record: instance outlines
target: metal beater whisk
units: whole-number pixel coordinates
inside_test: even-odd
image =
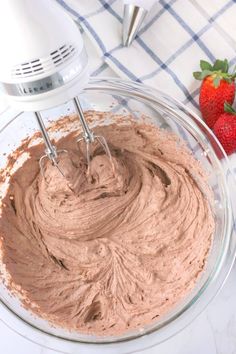
[[[75,107],[77,111],[82,128],[83,132],[81,137],[77,139],[77,143],[84,140],[86,144],[86,155],[88,170],[90,173],[91,155],[91,144],[97,140],[98,142],[104,150],[110,161],[113,169],[112,157],[111,153],[106,140],[103,135],[95,135],[90,129],[84,115],[79,99],[76,96],[73,100]],[[63,153],[67,153],[67,150],[63,149],[57,150],[55,146],[52,143],[50,139],[42,118],[40,112],[35,112],[36,119],[41,133],[46,147],[45,151],[45,155],[42,156],[39,161],[40,168],[43,176],[45,176],[44,169],[44,161],[47,157],[58,170],[65,179],[66,177],[63,171],[60,167],[58,161],[58,154]]]
[[[90,129],[88,125],[84,116],[83,111],[78,98],[76,96],[74,99],[74,103],[77,110],[82,127],[83,130],[82,137],[77,139],[77,143],[78,143],[83,140],[85,141],[86,145],[86,153],[87,161],[88,171],[90,171],[91,155],[91,144],[95,142],[96,139],[104,150],[107,156],[109,157],[112,167],[113,168],[112,158],[111,153],[106,140],[103,135],[94,135],[94,134]]]
[[[41,115],[39,112],[35,112],[35,116],[41,133],[46,147],[45,151],[45,155],[41,156],[40,160],[39,161],[40,169],[43,176],[45,176],[44,173],[44,166],[43,161],[47,158],[51,161],[54,166],[56,167],[63,177],[65,177],[65,176],[61,168],[59,167],[58,162],[58,153],[64,152],[68,152],[65,150],[56,150],[55,146],[51,143],[50,139],[45,126]]]

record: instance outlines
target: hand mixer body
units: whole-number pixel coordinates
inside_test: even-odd
[[[78,27],[65,11],[54,1],[49,0],[3,0],[0,4],[0,43],[1,47],[0,66],[0,79],[3,92],[7,97],[10,104],[18,109],[26,111],[34,111],[43,110],[63,103],[73,98],[81,91],[88,81],[88,61],[81,34]]]
[[[46,156],[64,177],[63,173],[58,163],[58,152],[50,140],[39,111],[47,109],[66,102],[73,99],[82,125],[83,134],[82,138],[86,144],[88,170],[90,163],[90,146],[96,138],[111,161],[111,155],[104,137],[94,135],[90,130],[83,114],[82,108],[77,97],[78,93],[83,89],[88,80],[88,61],[81,34],[78,27],[65,11],[54,0],[1,0],[0,5],[0,44],[1,48],[0,65],[0,83],[2,91],[11,105],[18,109],[25,111],[33,111],[46,147],[45,153],[40,160],[41,171],[43,167],[42,162]]]

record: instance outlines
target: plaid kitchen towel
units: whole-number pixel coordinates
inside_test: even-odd
[[[80,24],[96,49],[100,59],[99,66],[92,69],[92,75],[102,74],[109,65],[117,75],[158,88],[187,104],[192,108],[196,110],[198,106],[199,83],[193,79],[192,72],[198,70],[200,58],[213,62],[217,58],[228,58],[231,66],[235,66],[236,60],[236,0],[158,0],[146,18],[142,27],[132,45],[128,48],[122,47],[123,0],[57,0]]]

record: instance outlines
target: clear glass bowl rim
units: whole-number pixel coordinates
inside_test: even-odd
[[[3,322],[17,333],[34,342],[42,345],[50,349],[57,350],[66,353],[72,353],[67,348],[68,343],[74,344],[77,348],[81,350],[81,353],[86,352],[86,346],[88,346],[90,354],[95,353],[99,353],[97,348],[101,348],[101,353],[109,346],[111,354],[119,348],[119,353],[128,353],[149,348],[173,336],[189,324],[195,317],[199,315],[220,290],[227,278],[234,262],[236,251],[236,243],[233,238],[233,233],[229,233],[228,242],[222,255],[222,262],[219,263],[214,275],[204,291],[197,296],[186,306],[181,310],[177,316],[164,324],[163,328],[154,328],[143,336],[131,338],[126,338],[121,341],[106,343],[102,343],[90,344],[54,336],[35,327],[22,319],[10,309],[0,299],[0,310],[8,316],[8,321],[2,318]],[[163,104],[163,98],[171,101],[189,115],[193,116],[198,123],[198,128],[200,127],[209,135],[220,150],[225,158],[225,164],[228,165],[228,173],[232,174],[229,166],[228,159],[222,147],[211,131],[199,117],[182,103],[159,90],[134,82],[117,78],[107,78],[91,78],[87,86],[84,91],[89,93],[94,91],[104,93],[128,96],[155,103]],[[0,133],[20,115],[18,113],[0,129]],[[162,335],[155,339],[155,334],[164,330]],[[131,344],[131,348],[126,351],[127,341]],[[45,339],[50,344],[45,345]],[[226,254],[230,249],[230,255]],[[196,123],[192,122],[195,127]],[[22,326],[22,330],[18,329]]]

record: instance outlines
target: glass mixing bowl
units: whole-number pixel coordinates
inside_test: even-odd
[[[192,292],[180,303],[168,313],[152,324],[116,337],[98,337],[65,330],[51,325],[23,308],[18,298],[11,295],[2,281],[0,288],[0,317],[8,326],[25,337],[52,349],[67,353],[82,353],[97,354],[130,353],[153,346],[165,340],[183,328],[201,312],[222,286],[233,264],[236,247],[236,239],[234,232],[235,201],[230,196],[235,195],[235,182],[222,149],[215,137],[203,122],[192,112],[183,105],[160,91],[135,83],[110,78],[108,79],[92,79],[86,88],[80,95],[81,102],[85,111],[89,109],[127,115],[131,113],[138,123],[144,120],[162,128],[174,132],[186,141],[193,154],[201,163],[209,176],[209,183],[212,188],[214,196],[214,202],[212,206],[215,214],[216,226],[213,243],[205,270]],[[7,165],[7,155],[16,149],[24,138],[30,136],[37,131],[37,125],[32,113],[17,113],[8,109],[0,118],[0,169]],[[63,116],[73,113],[74,109],[72,102],[42,113],[47,126]],[[71,122],[70,126],[58,125],[57,132],[50,130],[50,135],[56,139],[64,134],[68,130],[78,129],[78,123]],[[107,115],[104,124],[109,124],[112,118]],[[102,123],[94,121],[90,123],[92,127]],[[0,192],[4,194],[4,185],[1,185]]]

